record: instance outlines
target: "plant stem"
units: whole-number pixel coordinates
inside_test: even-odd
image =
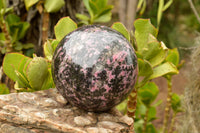
[[[199,23],[200,23],[200,18],[198,13],[192,1],[193,0],[188,0],[189,3],[191,8],[195,15]]]
[[[173,115],[171,121],[170,128],[168,133],[173,133],[173,130],[175,121],[176,113],[173,113]]]
[[[143,129],[143,133],[146,133],[147,125],[148,121],[148,117],[149,107],[147,107],[147,110],[144,118]]]
[[[133,118],[133,121],[135,119],[135,115],[137,100],[137,89],[134,88],[130,94],[128,98],[127,109],[127,114],[128,116]],[[133,127],[134,123],[133,123],[132,127],[131,125],[131,129],[134,133],[134,125]]]
[[[4,32],[5,38],[5,46],[7,49],[5,50],[9,52],[14,51],[12,47],[12,44],[11,37],[8,31],[6,24],[4,20],[0,20],[0,24],[3,34]]]
[[[168,92],[167,101],[165,109],[164,119],[163,124],[163,133],[166,133],[167,132],[168,122],[169,117],[170,113],[171,104],[172,90],[171,76],[168,76],[167,80],[168,88]]]
[[[43,15],[42,29],[42,44],[46,43],[44,42],[48,39],[48,35],[49,21],[49,13],[48,12],[44,12]]]

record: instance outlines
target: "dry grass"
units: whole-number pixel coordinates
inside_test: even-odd
[[[178,125],[179,133],[199,133],[200,131],[200,91],[200,40],[200,36],[197,38],[195,43],[199,46],[197,48],[192,51],[191,60],[191,68],[189,73],[188,71],[189,81],[189,85],[185,88],[184,99],[183,103],[185,111],[184,115],[180,119],[180,125]]]

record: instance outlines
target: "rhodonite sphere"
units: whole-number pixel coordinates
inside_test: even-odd
[[[79,28],[65,36],[62,40],[58,45],[56,49],[53,57],[52,66],[52,72],[55,85],[58,90],[63,97],[69,102],[73,105],[82,109],[89,111],[95,111],[95,112],[108,110],[123,101],[132,90],[137,79],[138,70],[137,67],[137,59],[133,48],[124,36],[118,32],[110,28],[105,26],[100,26],[92,25]]]

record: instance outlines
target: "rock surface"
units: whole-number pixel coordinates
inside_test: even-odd
[[[131,132],[130,128],[133,123],[132,119],[119,113],[117,110],[113,109],[108,112],[99,113],[87,112],[71,106],[57,91],[56,89],[50,89],[48,90],[35,92],[33,93],[21,92],[23,93],[14,93],[6,95],[0,95],[0,133],[60,133],[58,132],[65,133],[127,133]]]

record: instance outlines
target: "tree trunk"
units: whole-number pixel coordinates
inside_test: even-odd
[[[119,18],[122,23],[126,26],[129,31],[134,30],[133,22],[134,22],[136,15],[137,6],[138,0],[119,0]]]
[[[126,25],[129,31],[132,30],[134,30],[133,21],[134,23],[136,15],[137,5],[138,1],[136,0],[128,0],[128,4],[127,8],[128,6],[127,11],[127,17],[126,21],[127,19]]]

